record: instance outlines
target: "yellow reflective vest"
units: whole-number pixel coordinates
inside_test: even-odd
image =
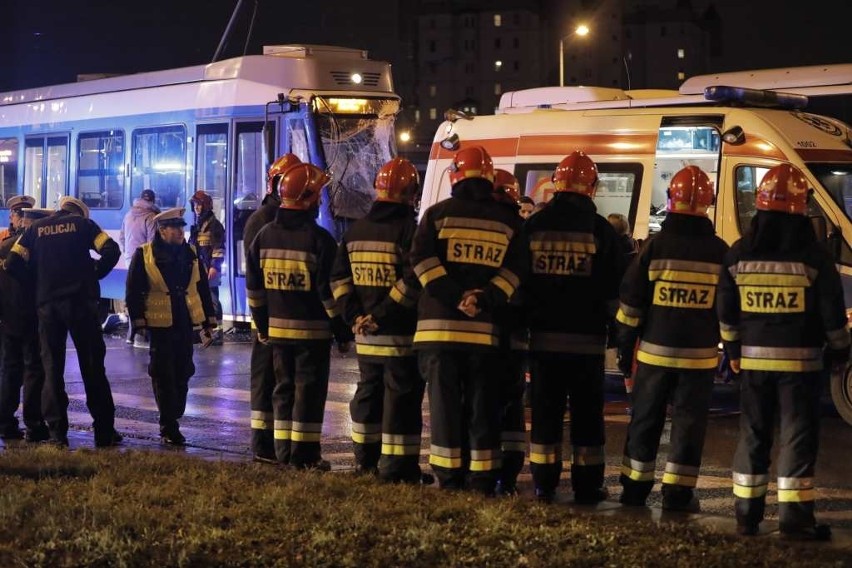
[[[149,282],[149,289],[145,301],[144,315],[149,328],[167,328],[173,326],[171,300],[168,287],[156,263],[151,242],[142,246],[145,271]],[[197,286],[200,279],[198,255],[194,246],[189,245],[196,256],[193,265],[189,284],[187,288],[185,297],[189,314],[193,325],[200,325],[205,319],[203,308]]]

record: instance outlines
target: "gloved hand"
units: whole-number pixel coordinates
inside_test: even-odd
[[[367,335],[375,333],[379,327],[372,315],[370,314],[363,316],[358,316],[355,323],[352,328],[353,333],[356,335]]]
[[[625,377],[631,377],[633,370],[633,359],[634,353],[632,349],[623,349],[619,348],[617,356],[617,367],[622,372]]]
[[[482,294],[482,290],[476,289],[468,290],[463,293],[462,299],[457,307],[461,311],[466,315],[471,318],[475,317],[481,312],[481,308],[477,305],[479,296]]]

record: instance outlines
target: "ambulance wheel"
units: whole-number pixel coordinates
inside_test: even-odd
[[[852,425],[852,365],[846,367],[845,372],[831,375],[830,384],[831,396],[837,410],[840,415],[848,424]]]

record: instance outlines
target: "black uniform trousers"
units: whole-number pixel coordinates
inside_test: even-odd
[[[526,379],[524,369],[525,352],[509,350],[508,346],[500,351],[495,360],[495,372],[500,384],[501,424],[501,441],[502,461],[498,476],[498,481],[502,490],[513,491],[516,485],[517,478],[523,468],[527,446],[524,400],[524,393],[526,386]]]
[[[186,406],[189,379],[194,375],[195,369],[193,361],[193,331],[190,325],[165,328],[150,328],[150,357],[148,371],[152,381],[154,395],[159,411],[160,434],[168,434],[178,430],[178,420],[183,417]]]
[[[272,402],[272,396],[275,385],[275,372],[273,362],[273,347],[269,344],[264,344],[258,341],[256,332],[252,331],[252,346],[250,366],[251,444],[252,452],[256,456],[268,459],[275,459],[275,454],[273,432],[273,424],[274,418]]]
[[[562,470],[562,446],[566,400],[570,398],[570,436],[574,451],[571,469],[572,488],[575,494],[595,491],[603,486],[605,461],[604,450],[605,439],[603,414],[604,400],[604,355],[590,355],[547,353],[533,353],[531,357],[531,392],[532,414],[530,464],[536,489],[546,492],[556,491]]]
[[[43,414],[52,438],[61,440],[67,436],[68,426],[68,399],[64,382],[64,375],[67,337],[69,333],[76,349],[86,395],[87,407],[92,417],[96,443],[109,444],[113,436],[115,407],[104,365],[105,347],[98,312],[98,301],[81,294],[52,300],[37,307],[41,353],[45,372],[45,383],[42,401]]]
[[[330,342],[323,340],[273,344],[274,371],[276,379],[272,397],[274,420],[274,444],[276,457],[279,462],[299,468],[309,468],[321,461],[320,441],[330,372]]]
[[[221,303],[219,296],[219,286],[210,286],[211,298],[217,322],[222,322],[223,315],[223,311]]]
[[[715,369],[703,370],[676,369],[640,363],[634,378],[632,417],[628,429],[624,452],[624,463],[620,480],[627,499],[645,502],[654,485],[657,455],[666,418],[668,402],[672,404],[670,446],[663,478],[662,492],[665,500],[671,500],[673,505],[687,504],[691,499],[698,477],[714,380]]]
[[[478,351],[427,349],[417,352],[420,371],[427,384],[431,422],[431,442],[430,463],[442,489],[459,489],[466,487],[487,494],[494,494],[500,463],[500,384],[493,374],[496,350]]]
[[[2,333],[2,378],[0,382],[0,432],[4,433],[18,430],[18,423],[15,413],[21,401],[21,390],[23,386],[23,421],[28,432],[40,438],[47,434],[42,412],[42,394],[45,378],[38,337],[34,329],[32,334],[20,335]]]
[[[353,429],[354,452],[357,465],[365,469],[378,468],[382,480],[415,482],[420,480],[421,473],[419,462],[422,427],[422,407],[425,385],[418,371],[416,356],[402,357],[387,357],[381,362],[376,362],[377,358],[359,358],[360,379],[350,406]]]
[[[740,525],[755,525],[763,521],[771,450],[776,419],[780,424],[777,472],[778,481],[779,520],[782,530],[793,531],[814,527],[815,492],[813,482],[819,439],[819,401],[822,377],[819,372],[777,372],[742,370],[741,375],[741,403],[740,435],[733,465],[736,520]]]

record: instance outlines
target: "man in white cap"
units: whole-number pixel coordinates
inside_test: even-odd
[[[173,208],[156,215],[157,233],[151,243],[145,243],[135,251],[130,263],[127,282],[126,301],[134,332],[148,331],[150,335],[150,361],[148,369],[160,415],[159,422],[162,442],[168,445],[183,446],[186,441],[179,428],[178,421],[185,411],[189,380],[195,372],[193,361],[193,327],[202,327],[201,337],[204,347],[212,341],[211,330],[216,327],[217,322],[206,273],[201,267],[197,250],[184,241],[184,208]]]
[[[36,281],[36,294],[41,352],[46,378],[42,402],[44,417],[49,429],[51,443],[60,446],[68,446],[68,401],[64,381],[65,358],[67,337],[69,332],[76,348],[87,399],[87,406],[92,416],[96,447],[107,447],[119,444],[122,438],[114,429],[114,404],[104,365],[105,347],[97,307],[100,291],[99,280],[108,274],[118,261],[120,254],[119,246],[94,222],[88,218],[89,209],[81,200],[66,195],[59,202],[59,210],[52,215],[34,222],[13,245],[5,266],[15,278],[24,279],[28,268],[34,274]],[[101,258],[93,261],[90,251],[96,251]]]

